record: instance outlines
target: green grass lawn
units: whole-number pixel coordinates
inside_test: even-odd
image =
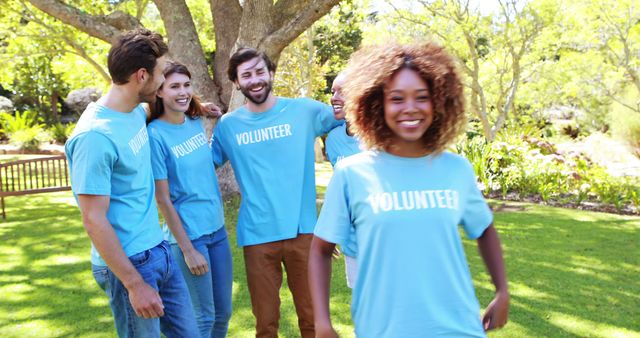
[[[525,210],[496,213],[496,224],[503,241],[512,297],[510,322],[504,329],[490,335],[494,337],[640,337],[640,218],[546,207],[519,203]],[[115,333],[106,297],[96,285],[90,272],[89,253],[90,244],[80,221],[80,215],[70,192],[7,198],[7,221],[0,221],[0,337],[113,337]],[[229,337],[252,337],[254,321],[245,282],[244,266],[241,251],[234,245],[234,278],[233,299],[234,309]],[[331,303],[334,323],[342,337],[353,337],[349,309],[350,291],[345,285],[343,260],[338,260],[334,266]],[[493,287],[472,241],[464,241],[479,299],[483,307],[490,301]],[[292,301],[287,287],[282,288],[281,337],[299,337]],[[226,217],[231,239],[235,243],[234,225],[237,214],[237,200],[226,203]],[[319,166],[319,183],[325,184],[331,166]]]

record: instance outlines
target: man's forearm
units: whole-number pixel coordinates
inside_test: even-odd
[[[99,254],[113,272],[124,285],[128,289],[144,281],[141,276],[129,260],[124,251],[120,242],[106,217],[94,217],[92,218],[85,218],[83,221],[85,228],[91,240]]]

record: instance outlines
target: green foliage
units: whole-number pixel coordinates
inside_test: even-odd
[[[204,0],[188,0],[186,1],[192,15],[195,26],[198,33],[198,36],[204,52],[209,64],[213,65],[213,55],[216,50],[214,25],[210,24],[213,22],[210,1]],[[160,18],[156,18],[156,24],[161,22]]]
[[[480,130],[487,139],[492,140],[508,118],[529,112],[520,108],[532,106],[519,102],[519,95],[524,82],[538,72],[537,63],[532,60],[533,46],[548,25],[552,24],[556,15],[557,9],[552,3],[546,2],[542,5],[523,1],[513,1],[503,2],[494,12],[482,11],[468,2],[459,0],[449,1],[387,1],[393,4],[395,11],[382,16],[373,29],[366,31],[365,40],[370,39],[382,44],[387,40],[400,42],[432,40],[442,45],[459,60],[459,71],[466,88],[468,111],[483,124]]]
[[[611,109],[609,113],[608,119],[611,130],[613,136],[625,141],[634,151],[637,157],[640,157],[640,97],[634,97],[635,88],[631,88],[627,91],[627,95],[620,102],[616,102],[611,105]],[[634,106],[639,108],[637,110],[633,110]]]
[[[55,124],[50,126],[49,133],[51,137],[56,143],[60,144],[64,144],[69,137],[73,131],[75,127],[75,123],[64,124],[60,123]]]
[[[39,111],[44,120],[48,122],[55,122],[58,117],[51,115],[54,110],[58,112],[61,110],[60,101],[69,93],[69,86],[62,79],[60,73],[54,71],[51,59],[46,56],[42,55],[38,57],[25,58],[18,65],[18,69],[16,74],[17,80],[14,82],[13,87],[16,93],[14,100],[17,110],[35,109]]]
[[[37,151],[42,143],[48,141],[50,137],[43,127],[40,125],[36,125],[27,128],[18,130],[8,135],[10,143],[20,149],[26,151]]]
[[[348,0],[341,3],[284,49],[280,56],[274,86],[274,90],[278,95],[294,97],[304,96],[327,102],[330,97],[330,86],[337,73],[342,70],[351,54],[360,44],[362,40],[362,32],[360,28],[364,16],[365,0]]]
[[[15,132],[20,130],[25,129],[36,126],[41,126],[41,120],[38,116],[37,112],[28,110],[21,112],[17,111],[14,115],[4,112],[0,112],[1,131],[6,134],[11,134]]]
[[[640,9],[632,0],[612,1],[588,0],[557,2],[562,14],[557,17],[554,25],[548,26],[543,34],[544,38],[537,41],[534,54],[540,58],[531,60],[540,71],[532,75],[531,81],[527,81],[522,99],[530,103],[538,110],[555,105],[575,107],[585,113],[578,121],[580,128],[588,132],[599,131],[606,131],[610,121],[607,117],[609,108],[613,102],[624,101],[625,91],[632,91],[636,101],[640,94],[640,82],[634,79],[639,79],[640,49]],[[635,109],[640,113],[640,105],[635,101]],[[540,3],[544,0],[539,0],[532,3]]]
[[[459,154],[464,154],[471,163],[484,191],[489,191],[495,176],[492,167],[494,167],[496,161],[492,155],[492,148],[488,142],[482,137],[474,137],[458,143],[455,147],[455,151]]]
[[[326,100],[322,93],[326,85],[322,68],[317,59],[315,48],[313,44],[314,30],[312,27],[296,39],[288,46],[282,52],[279,59],[274,82],[274,91],[278,96],[293,97],[310,97],[322,101]]]
[[[67,25],[37,9],[25,0],[1,1],[3,15],[0,16],[0,61],[4,66],[0,76],[0,84],[14,93],[18,109],[38,108],[49,121],[46,113],[50,112],[53,94],[63,98],[71,88],[96,87],[102,88],[109,84],[110,80],[106,71],[106,54],[110,44],[88,36],[77,29]],[[101,15],[109,12],[109,2],[91,1],[73,1],[69,4],[77,5],[86,12]]]
[[[607,171],[590,160],[586,155],[579,153],[559,153],[552,143],[536,137],[538,130],[532,127],[511,127],[498,134],[495,142],[489,143],[478,137],[463,140],[456,145],[456,151],[468,158],[475,170],[484,192],[490,195],[496,193],[505,198],[534,198],[545,202],[558,201],[569,202],[579,205],[588,202],[596,202],[611,206],[620,211],[629,207],[628,211],[640,212],[637,207],[640,178],[623,178],[611,176]]]
[[[362,0],[347,0],[341,2],[328,14],[314,25],[314,29],[315,35],[313,39],[313,45],[315,46],[318,62],[323,65],[326,71],[329,75],[334,76],[344,68],[350,56],[360,45],[363,39],[363,34],[361,27],[364,20],[364,15],[363,8],[366,8],[366,2]]]
[[[0,119],[2,123],[2,127],[1,131],[8,137],[10,143],[22,150],[30,151],[34,151],[38,149],[41,143],[49,140],[49,136],[35,111],[25,111],[21,113],[17,112],[13,115],[4,112],[0,112]]]

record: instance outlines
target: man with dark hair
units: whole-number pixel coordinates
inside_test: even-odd
[[[247,277],[253,312],[256,318],[256,337],[277,337],[280,305],[279,292],[283,277],[282,264],[286,268],[288,284],[292,293],[302,338],[314,337],[313,314],[307,278],[307,263],[310,242],[317,216],[314,163],[314,142],[316,137],[326,133],[341,122],[334,119],[331,106],[306,98],[296,99],[277,97],[271,92],[275,67],[265,54],[254,49],[244,48],[234,53],[230,59],[228,76],[247,99],[246,104],[234,111],[222,116],[214,132],[212,148],[216,165],[220,165],[229,160],[235,172],[242,195],[237,227],[238,244],[243,247]]]
[[[108,92],[98,102],[90,104],[80,118],[72,135],[65,145],[70,168],[72,188],[82,214],[83,223],[92,243],[91,261],[94,276],[98,284],[107,293],[119,337],[160,337],[160,330],[166,337],[196,337],[198,333],[190,298],[183,278],[171,254],[159,225],[157,208],[154,199],[154,182],[151,169],[150,150],[146,128],[146,111],[140,103],[153,102],[157,90],[164,81],[163,71],[165,67],[167,47],[159,34],[143,29],[124,33],[112,47],[108,56],[108,65],[113,82]]]

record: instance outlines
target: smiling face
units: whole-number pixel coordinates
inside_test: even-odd
[[[187,111],[193,96],[193,89],[191,85],[191,80],[187,75],[180,73],[172,73],[166,77],[165,81],[161,88],[157,91],[157,96],[162,99],[166,113],[183,113]]]
[[[385,122],[393,134],[391,143],[387,151],[393,154],[401,156],[414,157],[426,155],[422,137],[433,121],[433,109],[428,86],[416,71],[404,67],[392,77],[390,82],[384,88],[384,116]]]
[[[344,105],[345,103],[344,98],[342,95],[342,88],[345,83],[346,79],[344,73],[339,73],[334,80],[331,88],[332,94],[331,99],[331,103],[334,112],[334,116],[336,120],[341,120],[345,118],[346,113],[344,110]]]
[[[272,81],[273,73],[270,73],[263,59],[259,57],[256,57],[237,66],[237,77],[236,84],[247,99],[256,105],[261,105],[268,99],[272,89]]]

